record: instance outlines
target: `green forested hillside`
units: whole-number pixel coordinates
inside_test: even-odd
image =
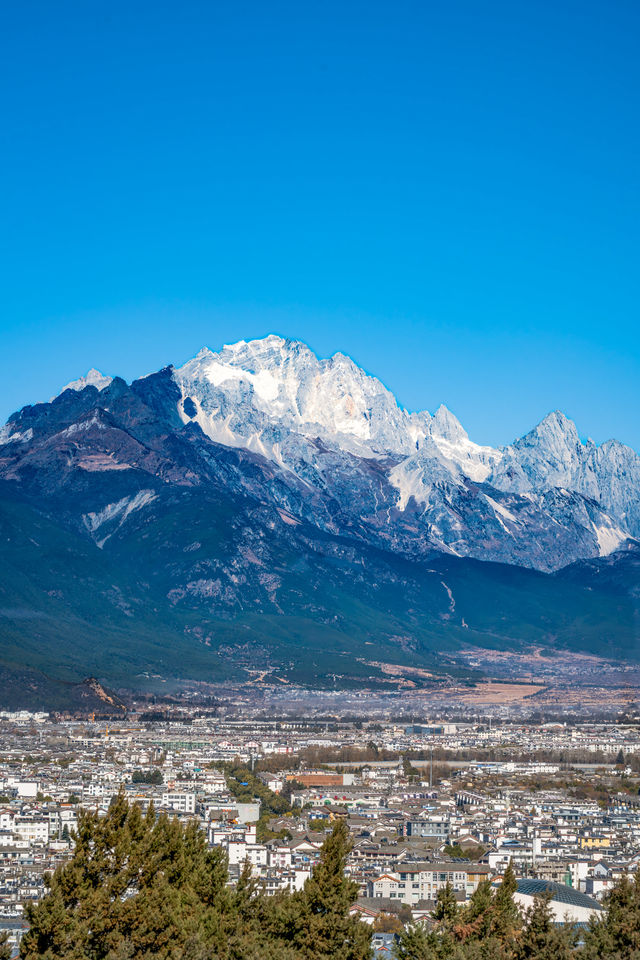
[[[7,678],[29,669],[49,679],[35,685],[63,705],[70,685],[91,674],[113,684],[136,685],[145,674],[208,680],[247,677],[246,668],[273,668],[285,681],[320,685],[372,683],[383,676],[370,663],[380,661],[425,667],[438,676],[466,674],[453,658],[460,645],[514,649],[533,644],[587,651],[634,660],[639,658],[638,601],[631,588],[639,564],[635,551],[620,556],[621,576],[616,578],[617,565],[609,563],[603,576],[592,563],[551,575],[509,566],[439,556],[427,561],[417,561],[322,533],[305,524],[275,524],[274,510],[245,498],[215,497],[186,491],[158,495],[151,507],[132,517],[99,547],[87,532],[26,500],[4,496],[0,504],[0,663]],[[8,681],[6,703],[19,702],[21,681]]]

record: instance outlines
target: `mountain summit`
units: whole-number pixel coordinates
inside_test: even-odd
[[[177,409],[184,424],[195,423],[214,442],[253,451],[315,486],[326,488],[319,469],[330,453],[343,464],[345,456],[391,462],[386,476],[391,489],[371,491],[371,483],[366,483],[360,507],[373,499],[366,514],[378,529],[381,506],[391,526],[391,515],[419,509],[423,543],[454,554],[523,563],[545,569],[559,567],[579,557],[603,555],[617,548],[627,537],[640,535],[638,504],[639,459],[631,449],[613,441],[601,447],[580,443],[575,425],[558,411],[549,415],[530,434],[507,448],[495,449],[473,443],[455,416],[443,405],[431,416],[427,411],[411,414],[399,407],[390,391],[341,353],[321,361],[304,344],[272,335],[262,340],[234,344],[217,353],[205,349],[172,375],[182,394]],[[553,537],[562,529],[560,550],[547,543],[543,551],[532,550],[532,541],[551,530]],[[493,497],[469,485],[485,483],[496,488]],[[465,523],[471,503],[473,516]]]
[[[70,382],[60,392],[67,390],[81,391],[88,386],[95,386],[99,391],[103,389],[111,383],[112,378],[104,375],[94,368],[91,368],[86,375]]]
[[[410,452],[425,432],[428,415],[412,415],[401,409],[392,394],[376,379],[366,374],[348,357],[339,353],[326,360],[319,360],[306,345],[272,335],[264,339],[227,346],[218,354],[204,350],[173,374],[183,396],[183,421],[195,420],[210,438],[236,446],[261,447],[260,451],[278,461],[280,453],[273,451],[274,436],[283,432],[309,438],[320,438],[332,447],[369,457]]]

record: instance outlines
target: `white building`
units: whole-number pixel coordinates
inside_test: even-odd
[[[250,843],[240,840],[227,840],[222,843],[223,849],[226,849],[229,861],[229,865],[241,865],[248,861],[254,867],[267,867],[268,854],[266,846],[258,843]]]
[[[167,792],[162,794],[162,806],[173,810],[177,812],[188,814],[195,814],[195,794],[190,792]]]
[[[25,798],[35,798],[40,788],[38,781],[15,781],[14,786],[17,792],[18,797]]]
[[[433,900],[437,897],[438,891],[450,884],[455,892],[464,894],[465,898],[471,895],[481,881],[487,878],[488,870],[481,866],[453,863],[436,863],[426,862],[413,864],[404,862],[398,866],[397,872],[387,872],[368,883],[368,897],[396,899],[409,904],[414,904],[421,900]]]
[[[49,822],[48,818],[32,818],[19,816],[15,818],[14,831],[20,838],[26,840],[30,843],[35,843],[46,844],[49,840]]]

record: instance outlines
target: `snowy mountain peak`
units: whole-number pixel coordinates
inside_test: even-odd
[[[106,388],[112,382],[112,378],[103,374],[95,368],[91,368],[86,375],[70,382],[62,388],[59,395],[68,390],[80,391],[89,386],[94,386],[100,391]]]
[[[338,529],[411,554],[431,550],[552,569],[580,557],[604,556],[618,549],[627,537],[640,537],[640,457],[619,442],[581,443],[575,424],[558,410],[549,414],[523,438],[500,450],[473,442],[452,412],[442,404],[432,417],[427,411],[411,413],[399,406],[392,392],[343,353],[319,359],[305,343],[273,335],[257,340],[240,340],[215,352],[206,347],[180,368],[169,367],[128,387],[122,379],[113,381],[95,370],[68,385],[64,399],[45,411],[40,404],[23,408],[0,431],[0,477],[30,479],[35,462],[48,463],[47,482],[55,485],[68,469],[105,475],[117,470],[123,481],[104,502],[88,503],[84,514],[100,518],[105,507],[125,510],[137,493],[137,470],[150,471],[155,479],[143,485],[146,492],[169,473],[181,483],[231,482],[263,502],[272,497],[288,517],[307,520],[335,533]],[[234,447],[247,452],[237,457],[221,447]]]
[[[534,428],[528,436],[535,435],[546,441],[552,440],[556,441],[560,439],[571,444],[579,442],[578,432],[574,422],[559,410],[551,412],[545,416],[538,426]]]
[[[432,434],[452,442],[463,440],[468,440],[468,435],[457,418],[448,409],[443,403],[438,408],[433,416],[432,425]]]
[[[205,349],[173,374],[183,396],[178,408],[183,420],[196,420],[207,435],[218,442],[254,449],[281,463],[306,457],[295,436],[314,440],[318,438],[331,447],[366,457],[409,454],[417,448],[426,436],[430,419],[428,413],[411,415],[399,407],[391,392],[378,380],[368,375],[344,354],[338,353],[328,359],[319,359],[304,343],[272,335],[263,339],[224,346],[218,354]]]
[[[191,362],[196,361],[203,361],[214,355],[213,352],[206,346],[201,348]]]

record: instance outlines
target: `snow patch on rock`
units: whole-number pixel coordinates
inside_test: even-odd
[[[33,432],[32,428],[29,428],[25,431],[15,431],[13,423],[9,423],[0,428],[0,445],[18,442],[21,443],[28,443],[33,437]]]
[[[628,539],[628,535],[624,533],[617,527],[612,524],[611,525],[594,523],[593,527],[596,534],[600,556],[607,556],[617,550],[624,541]]]
[[[502,505],[488,495],[484,494],[485,498],[489,503],[494,511],[500,523],[510,533],[512,532],[506,527],[501,518],[508,520],[513,523],[518,523],[520,522],[514,514]]]
[[[112,382],[112,378],[103,374],[94,368],[88,371],[86,375],[70,382],[62,388],[58,396],[67,390],[80,391],[89,386],[94,386],[100,391],[104,390]],[[53,396],[51,400],[56,399]]]
[[[94,534],[107,523],[118,521],[114,528],[103,539],[95,541],[101,549],[108,538],[126,522],[131,513],[142,508],[155,500],[157,496],[153,490],[144,489],[139,491],[135,495],[123,498],[116,502],[107,505],[100,510],[83,515],[84,522],[90,532]]]
[[[61,432],[61,435],[66,436],[70,436],[87,431],[94,427],[100,430],[106,430],[106,425],[95,412],[90,418],[73,423],[67,428]]]

